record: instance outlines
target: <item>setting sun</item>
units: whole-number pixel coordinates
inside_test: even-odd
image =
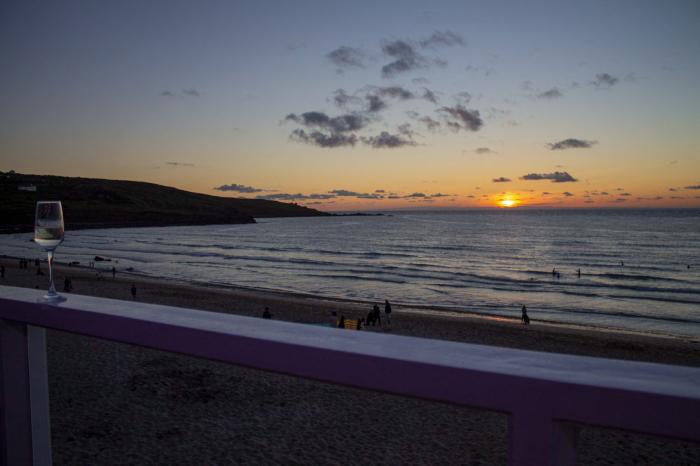
[[[517,207],[521,201],[514,195],[508,193],[499,198],[496,203],[499,207],[506,208],[510,208]]]

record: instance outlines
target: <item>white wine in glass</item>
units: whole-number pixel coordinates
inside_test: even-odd
[[[63,301],[66,299],[57,293],[55,289],[52,273],[52,266],[54,251],[61,243],[64,238],[64,223],[61,201],[38,201],[36,207],[35,228],[34,241],[46,251],[48,255],[49,279],[49,289],[43,300],[50,302],[58,302]]]

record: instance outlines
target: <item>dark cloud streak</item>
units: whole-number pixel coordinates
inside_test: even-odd
[[[553,143],[546,144],[552,150],[562,150],[576,148],[590,148],[598,142],[593,141],[571,138],[570,138]]]
[[[550,180],[555,183],[568,182],[574,182],[579,181],[567,172],[557,172],[550,173],[533,173],[527,174],[521,177],[521,179],[526,180]]]

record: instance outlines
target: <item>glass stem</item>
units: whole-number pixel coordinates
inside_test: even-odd
[[[51,296],[57,294],[55,288],[52,273],[53,251],[47,251],[48,257],[49,279],[50,281],[48,294]]]

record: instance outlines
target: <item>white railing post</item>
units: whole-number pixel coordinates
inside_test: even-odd
[[[7,320],[0,320],[0,465],[52,465],[48,393],[48,384],[45,329]]]
[[[513,466],[574,466],[575,462],[578,431],[578,426],[570,423],[559,422],[551,418],[544,413],[534,413],[530,411],[526,413],[514,413],[510,415],[508,430],[509,464]]]

